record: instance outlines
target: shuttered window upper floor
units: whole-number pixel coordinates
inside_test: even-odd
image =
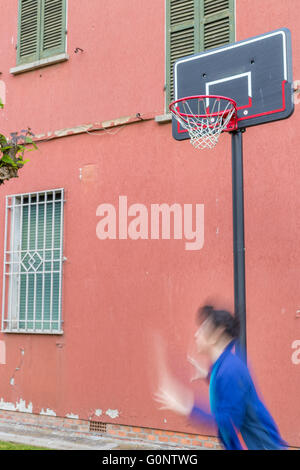
[[[41,66],[67,59],[66,50],[66,18],[67,0],[19,0],[18,13],[18,37],[17,48],[16,67],[10,70],[13,73],[17,73]]]
[[[173,98],[173,71],[174,63],[180,58],[236,41],[235,40],[235,0],[166,0],[166,101],[167,107]]]

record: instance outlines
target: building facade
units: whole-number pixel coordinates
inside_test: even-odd
[[[1,97],[4,107],[0,112],[0,130],[5,135],[31,127],[39,150],[28,153],[29,160],[16,178],[0,185],[0,258],[4,276],[0,291],[2,302],[2,328],[0,336],[0,410],[11,419],[50,417],[119,426],[205,436],[210,433],[204,428],[196,428],[182,418],[159,409],[153,398],[159,380],[158,340],[165,341],[169,365],[181,380],[188,382],[190,371],[185,358],[192,341],[197,307],[210,298],[233,310],[233,289],[231,151],[229,135],[223,135],[214,151],[196,152],[187,140],[179,143],[173,139],[168,104],[172,98],[172,65],[178,57],[287,26],[292,31],[294,79],[300,78],[300,15],[297,0],[217,0],[151,0],[89,1],[89,8],[79,0],[1,0],[2,26],[0,33],[1,65]],[[295,111],[290,119],[249,129],[244,135],[244,168],[247,342],[249,364],[261,393],[290,447],[300,447],[300,409],[298,402],[300,363],[300,255],[299,240],[300,188],[298,97],[295,93]],[[207,394],[206,384],[193,384],[196,394]]]

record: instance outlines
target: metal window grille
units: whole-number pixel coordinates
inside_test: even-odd
[[[62,333],[61,302],[62,294],[63,232],[64,189],[47,190],[49,191],[6,196],[3,287],[2,306],[2,331],[6,332],[33,333]]]

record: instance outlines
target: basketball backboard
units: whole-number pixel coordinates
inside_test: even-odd
[[[188,96],[205,95],[221,95],[235,100],[237,104],[237,124],[239,129],[287,118],[292,114],[294,109],[293,94],[291,34],[287,28],[282,28],[256,37],[230,44],[198,54],[179,59],[174,66],[174,92],[175,100]],[[173,137],[178,140],[188,139],[189,135],[186,129],[182,128],[179,122],[173,118]],[[209,108],[209,99],[206,104]]]

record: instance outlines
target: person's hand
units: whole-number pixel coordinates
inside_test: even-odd
[[[194,400],[193,393],[179,382],[169,376],[165,376],[163,382],[154,396],[155,400],[162,405],[159,409],[166,410],[170,410],[175,412],[186,416],[190,414],[192,410],[194,404]]]
[[[192,378],[191,377],[191,382],[197,380],[202,379],[202,380],[207,378],[208,374],[208,372],[207,368],[204,367],[199,364],[193,357],[189,356],[188,355],[187,359],[190,364],[195,368],[195,372]]]

